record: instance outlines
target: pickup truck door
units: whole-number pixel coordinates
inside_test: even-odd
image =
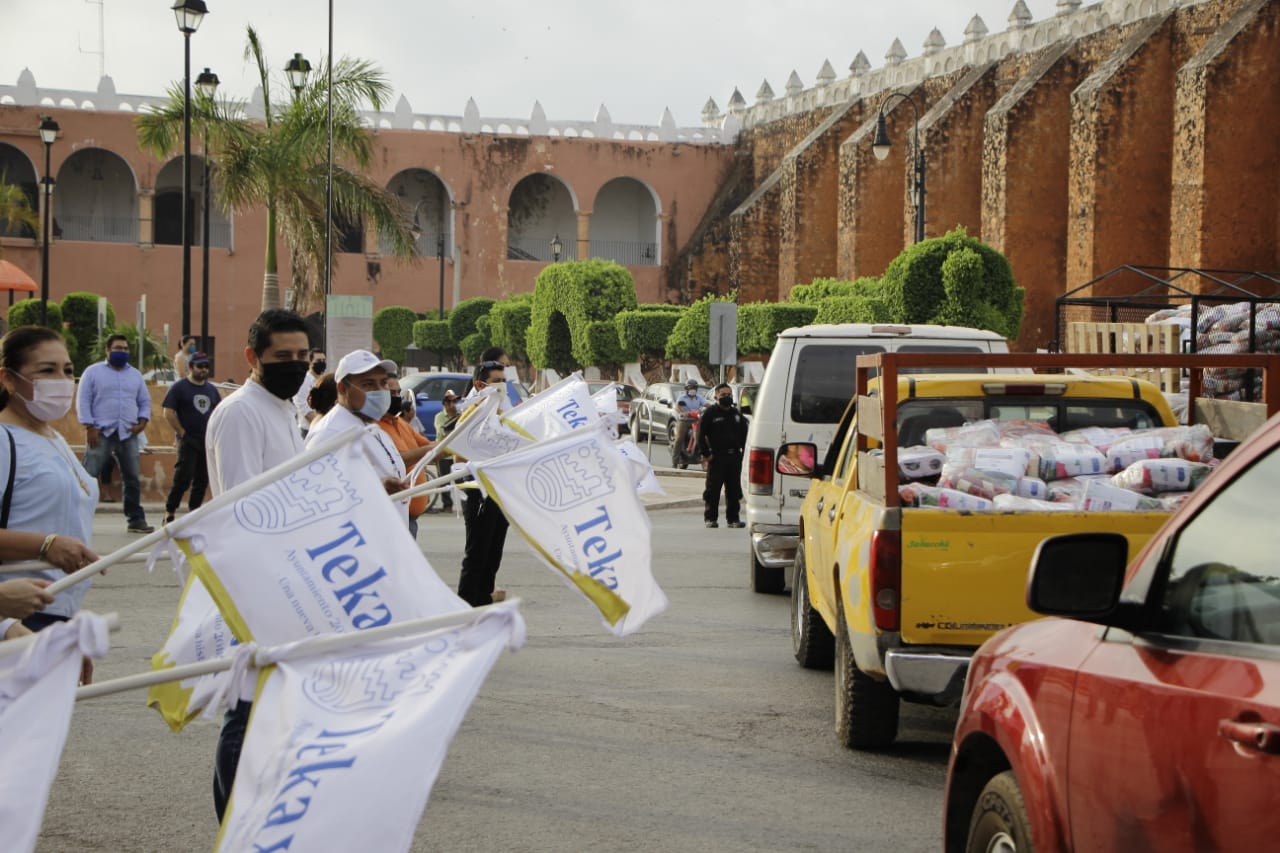
[[[814,480],[810,487],[810,498],[813,511],[807,520],[812,529],[806,529],[805,544],[807,552],[807,564],[810,568],[809,592],[812,605],[828,618],[830,624],[834,624],[836,594],[834,562],[837,551],[835,542],[839,527],[841,505],[849,487],[856,483],[854,467],[857,436],[856,429],[852,428],[836,433],[845,437],[839,455],[831,454],[835,459],[835,469],[820,480]]]

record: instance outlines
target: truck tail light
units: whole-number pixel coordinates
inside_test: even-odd
[[[774,452],[772,448],[751,448],[748,457],[748,481],[750,494],[757,495],[771,495],[773,491],[774,473]]]
[[[886,631],[898,631],[900,627],[901,542],[900,530],[881,530],[873,533],[870,554],[870,582],[874,624],[878,629]]]

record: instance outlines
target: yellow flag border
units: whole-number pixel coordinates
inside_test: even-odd
[[[609,626],[615,626],[631,611],[631,605],[598,581],[576,570],[570,571],[543,548],[537,540],[512,519],[505,509],[491,479],[482,471],[478,471],[474,474],[483,487],[484,493],[496,502],[510,523],[549,566],[553,567],[568,579],[570,583],[581,591],[601,613]]]
[[[200,710],[190,711],[190,701],[194,688],[184,687],[180,681],[171,681],[148,688],[146,705],[155,709],[172,731],[178,732],[199,715]],[[182,592],[164,644],[151,658],[151,670],[158,671],[175,668],[176,664],[165,651],[165,646],[178,628],[182,611],[186,603],[192,584],[200,582],[193,571],[188,577]]]
[[[245,620],[237,608],[234,601],[211,565],[202,553],[192,550],[189,538],[175,538],[174,541],[183,552],[194,573],[200,578],[223,617],[236,640],[241,643],[253,642],[255,639]]]

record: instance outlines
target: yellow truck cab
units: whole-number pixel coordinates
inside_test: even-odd
[[[971,653],[998,629],[1035,618],[1024,602],[1025,580],[1036,547],[1046,537],[1075,532],[1106,530],[1124,534],[1135,554],[1165,521],[1170,511],[1149,499],[1130,511],[1098,509],[1112,504],[1040,506],[1038,501],[1014,501],[1015,509],[969,509],[962,498],[950,507],[907,505],[899,491],[910,474],[898,465],[939,431],[978,423],[1050,431],[1056,436],[1073,431],[1120,433],[1178,426],[1174,414],[1157,386],[1135,378],[1026,371],[1102,365],[1097,356],[989,355],[984,357],[886,354],[857,358],[857,389],[801,506],[799,540],[792,576],[792,637],[795,656],[804,667],[836,669],[836,728],[839,741],[848,748],[877,748],[896,738],[900,700],[946,705],[958,702]],[[1140,361],[1162,358],[1180,367],[1219,366],[1218,359],[1249,360],[1248,368],[1280,364],[1276,356],[1131,356]],[[937,374],[902,373],[926,362]],[[1192,400],[1198,395],[1197,370],[1192,370]],[[1280,371],[1266,370],[1269,391]],[[1273,411],[1277,394],[1269,393],[1268,405]],[[952,372],[967,366],[973,373]]]

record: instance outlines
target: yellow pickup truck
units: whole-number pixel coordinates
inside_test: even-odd
[[[1037,617],[1024,602],[1025,579],[1035,550],[1043,539],[1065,533],[1106,530],[1126,535],[1133,554],[1158,530],[1170,512],[1147,500],[1139,511],[1097,510],[1106,503],[1006,510],[905,505],[900,490],[909,473],[898,464],[938,431],[980,422],[1066,432],[1110,430],[1112,434],[1178,425],[1166,399],[1154,384],[1128,376],[1104,376],[1065,372],[1071,368],[1166,365],[1188,371],[1193,401],[1199,394],[1200,367],[1262,370],[1268,414],[1275,412],[1280,390],[1280,356],[1128,356],[879,354],[857,358],[857,392],[845,413],[801,507],[799,545],[792,572],[792,640],[796,661],[809,668],[834,668],[837,739],[847,748],[872,749],[892,743],[897,734],[900,700],[944,706],[958,702],[971,653],[998,629]],[[779,457],[814,459],[811,444],[779,447]]]

